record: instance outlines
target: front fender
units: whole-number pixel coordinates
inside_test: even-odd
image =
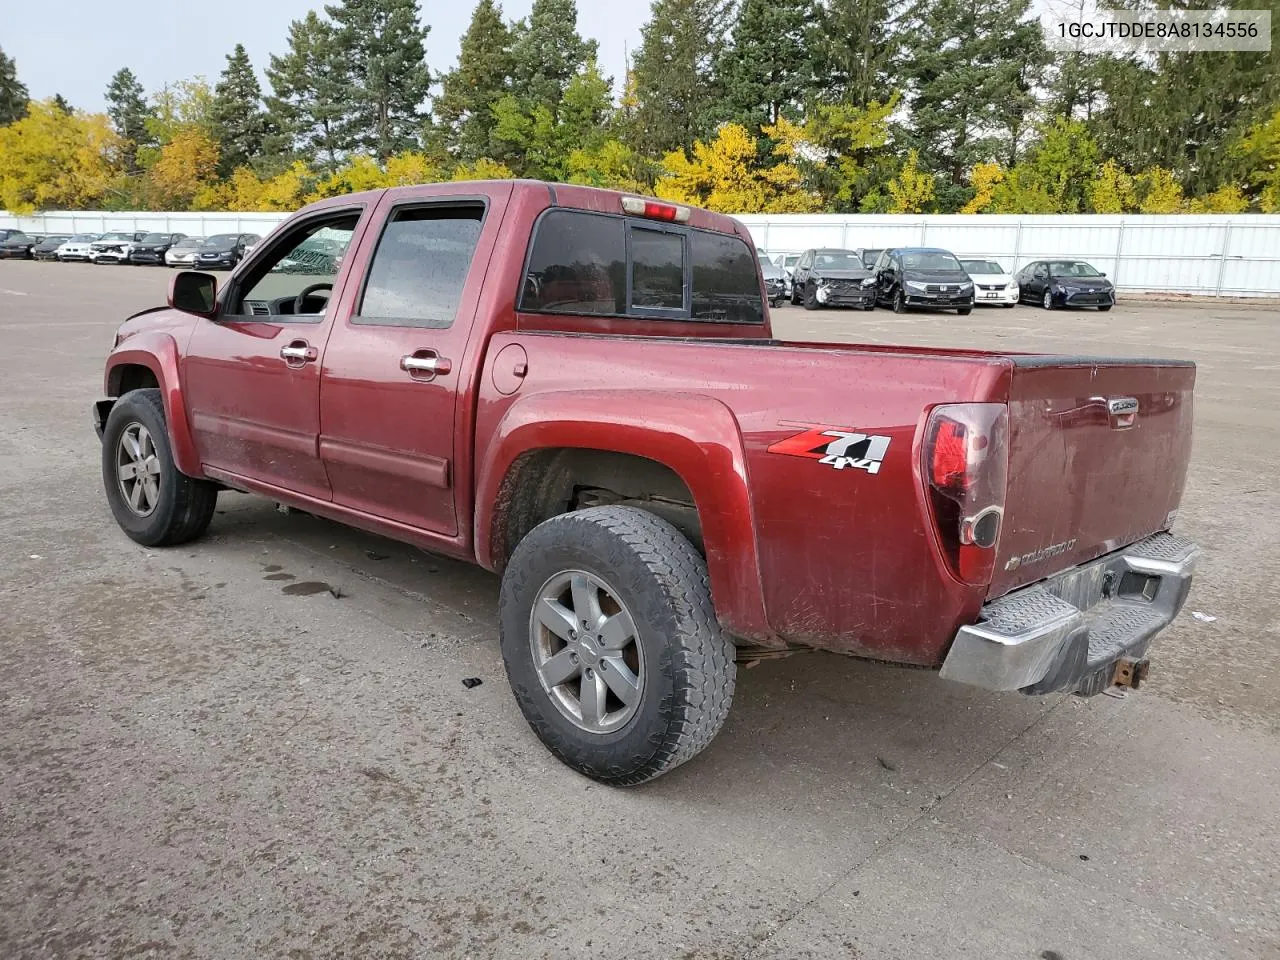
[[[542,448],[582,448],[630,454],[653,460],[675,471],[692,493],[700,520],[713,596],[719,621],[733,634],[761,644],[778,644],[768,625],[763,598],[759,557],[741,434],[730,409],[719,401],[699,394],[590,390],[544,393],[517,400],[499,421],[484,453],[478,481],[474,531],[477,559],[492,570],[503,560],[493,555],[494,516],[502,507],[499,494],[504,479],[518,457]]]
[[[110,397],[119,397],[121,370],[130,365],[146,367],[155,377],[162,395],[170,444],[176,467],[180,472],[191,477],[202,478],[204,474],[191,430],[181,389],[178,348],[175,340],[168,332],[140,332],[129,337],[122,346],[114,350],[108,355],[104,377],[104,393]]]

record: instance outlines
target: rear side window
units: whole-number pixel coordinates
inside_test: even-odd
[[[597,315],[617,315],[625,312],[626,267],[624,221],[620,218],[590,215],[567,210],[553,210],[543,215],[538,225],[522,292],[521,309],[544,312]]]
[[[746,244],[736,237],[694,230],[689,236],[692,265],[692,319],[737,323],[763,323],[763,307],[754,258]]]
[[[687,319],[741,323],[763,323],[764,310],[753,249],[739,238],[704,230],[659,226],[651,221],[555,208],[543,214],[535,230],[520,302],[520,310],[562,314],[641,317],[649,319]]]
[[[447,328],[453,324],[480,233],[485,208],[479,203],[399,209],[386,224],[373,256],[359,310],[351,322],[361,324]]]

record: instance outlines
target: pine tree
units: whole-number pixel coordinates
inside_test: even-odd
[[[237,43],[232,54],[226,55],[227,63],[214,90],[213,115],[214,129],[220,148],[219,173],[226,177],[237,167],[245,166],[262,154],[266,123],[261,104],[262,98],[261,89],[244,46]]]
[[[712,67],[720,55],[726,8],[726,0],[654,0],[650,19],[642,29],[642,40],[632,66],[637,104],[631,132],[632,146],[646,155],[660,155],[671,150],[690,150],[699,139],[709,139],[715,128],[718,95]]]
[[[6,125],[23,118],[27,115],[29,98],[28,88],[17,79],[16,63],[0,49],[0,126]]]
[[[420,25],[417,0],[341,0],[324,8],[334,22],[334,46],[339,62],[346,68],[340,97],[346,113],[338,130],[343,147],[368,151],[381,161],[398,152],[416,147],[423,121],[423,108],[432,80],[425,58],[425,41],[430,28]]]
[[[575,0],[534,0],[530,16],[516,24],[512,32],[512,88],[528,107],[544,106],[554,110],[559,103],[569,83],[588,61],[597,59],[597,43],[593,40],[584,40],[577,31],[577,9]]]
[[[918,151],[922,168],[940,173],[937,191],[940,210],[957,209],[968,197],[963,183],[969,170],[980,161],[1015,159],[1020,140],[1025,137],[1035,102],[1031,91],[1038,79],[1038,66],[1046,61],[1040,24],[1026,18],[1030,0],[918,0],[906,13],[901,74],[907,89],[910,114],[901,132],[905,145]]]
[[[820,99],[866,107],[872,102],[885,103],[900,87],[894,65],[902,41],[894,25],[901,4],[896,0],[827,0],[820,8],[812,40],[815,77],[823,78],[814,91]]]
[[[138,148],[148,146],[152,140],[147,129],[147,121],[152,113],[147,104],[143,87],[129,68],[125,67],[114,73],[105,95],[108,106],[108,112],[117,132],[125,142],[126,166],[131,174],[139,171]]]
[[[815,0],[744,0],[733,28],[730,44],[721,56],[717,68],[721,97],[717,111],[720,119],[739,123],[754,134],[761,126],[776,123],[782,115],[797,120],[816,85],[811,50],[812,28],[818,10]]]
[[[433,107],[439,120],[449,128],[447,143],[460,160],[471,162],[490,154],[490,137],[495,122],[492,112],[493,105],[508,91],[513,67],[511,32],[503,21],[500,8],[494,0],[480,0],[475,9],[469,27],[462,37],[457,66],[442,77],[442,94],[434,99]]]
[[[53,100],[54,106],[63,113],[69,115],[74,113],[74,109],[64,97],[59,93],[55,93]]]
[[[289,29],[288,52],[282,56],[272,55],[266,72],[273,94],[267,98],[268,115],[264,151],[271,156],[286,157],[296,149],[330,172],[339,165],[343,147],[338,128],[344,114],[341,92],[345,69],[338,59],[332,26],[311,10],[304,19],[292,22]]]

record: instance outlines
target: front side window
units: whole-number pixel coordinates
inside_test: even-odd
[[[388,221],[373,256],[362,300],[353,323],[438,328],[447,328],[453,324],[481,231],[485,206],[475,203],[400,208]]]
[[[630,237],[631,261],[630,308],[643,310],[683,311],[685,307],[684,280],[684,239],[681,233],[660,231],[633,225]]]
[[[311,220],[289,232],[266,257],[254,263],[244,282],[245,293],[239,312],[244,314],[303,315],[315,321],[323,314],[341,263],[360,217],[359,212],[346,212],[335,216]],[[228,250],[236,248],[239,234],[214,235],[203,242],[203,250]],[[297,299],[305,293],[300,304]]]

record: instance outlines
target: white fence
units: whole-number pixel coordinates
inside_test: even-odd
[[[1035,259],[1068,257],[1088,260],[1124,290],[1186,293],[1203,295],[1280,297],[1280,215],[1060,216],[984,215],[742,215],[758,246],[773,253],[797,253],[811,247],[875,247],[914,245],[944,247],[959,255],[995,259],[1012,271]],[[221,232],[268,233],[286,214],[254,213],[54,212],[19,218],[0,212],[0,227],[18,227],[33,232],[57,233],[150,230],[205,236]]]

